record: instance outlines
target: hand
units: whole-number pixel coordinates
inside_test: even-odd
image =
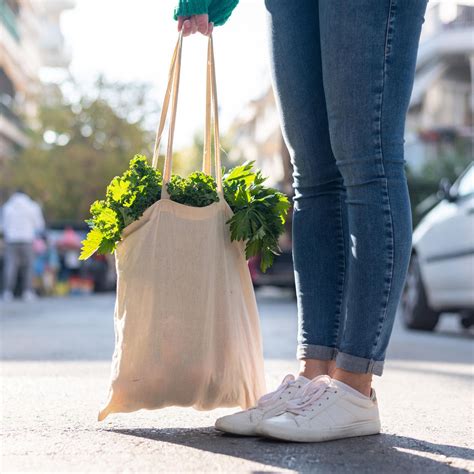
[[[178,17],[178,31],[183,30],[183,36],[188,36],[197,32],[201,33],[208,36],[212,33],[214,25],[213,23],[208,21],[208,14],[200,14],[187,17],[183,16]]]

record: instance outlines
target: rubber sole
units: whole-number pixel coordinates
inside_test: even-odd
[[[319,431],[298,429],[298,428],[290,430],[281,427],[263,423],[258,430],[258,434],[271,438],[294,442],[321,442],[346,438],[373,435],[380,433],[380,420],[364,422],[344,427],[341,427],[334,430]]]
[[[238,428],[234,426],[229,426],[224,423],[220,422],[217,420],[215,424],[215,429],[222,432],[243,436],[248,436],[250,437],[259,436],[259,434],[254,427],[245,429],[246,428]]]

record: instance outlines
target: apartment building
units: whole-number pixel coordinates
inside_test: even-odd
[[[442,141],[446,137],[461,137],[467,140],[473,140],[473,124],[474,96],[473,92],[474,58],[474,7],[471,2],[447,0],[430,3],[425,16],[417,61],[415,81],[407,119],[406,144],[406,159],[412,170],[416,173],[427,159],[435,159],[439,150],[438,141]],[[270,89],[264,96],[249,103],[236,119],[231,128],[234,139],[233,159],[256,159],[257,166],[261,168],[273,184],[279,183],[283,188],[288,189],[291,175],[288,153],[282,140],[272,93]]]
[[[60,17],[63,11],[74,7],[74,0],[39,1],[35,0],[0,0],[0,161],[14,156],[15,152],[28,144],[27,127],[32,124],[37,113],[38,100],[41,89],[40,71],[42,67],[67,68],[71,59],[70,54],[66,48],[60,28]]]
[[[267,185],[275,186],[280,183],[288,183],[290,177],[287,175],[290,169],[289,156],[282,137],[272,89],[271,88],[260,98],[249,102],[233,122],[229,132],[233,139],[233,146],[229,156],[231,161],[240,162],[244,160],[250,160],[255,161],[255,166],[262,170],[263,174],[268,177]]]
[[[454,152],[461,140],[472,146],[474,136],[473,131],[474,91],[473,87],[474,63],[474,7],[471,2],[455,1],[444,1],[433,5],[427,12],[421,38],[417,61],[416,76],[407,119],[406,150],[406,158],[413,172],[418,173],[426,161],[436,159],[440,152]]]

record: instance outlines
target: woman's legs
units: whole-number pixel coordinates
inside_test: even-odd
[[[334,377],[365,388],[363,392],[370,392],[370,374],[381,375],[386,351],[405,278],[411,250],[412,223],[408,191],[404,167],[403,142],[405,119],[413,82],[419,37],[427,0],[364,0],[353,2],[342,0],[319,0],[319,10],[323,77],[332,149],[347,190],[346,202],[349,220],[349,236],[351,249],[347,263],[346,314],[344,330],[336,361],[337,365]],[[367,375],[357,377],[351,373]]]
[[[313,0],[267,0],[266,5],[269,15],[269,29],[273,85],[285,140],[289,149],[292,162],[295,194],[293,220],[293,253],[297,291],[299,324],[297,356],[302,361],[301,374],[309,378],[329,373],[337,352],[337,348],[341,335],[344,313],[343,298],[349,247],[349,237],[347,224],[346,191],[331,148],[322,73],[318,3]]]
[[[338,370],[333,374],[366,394],[370,389],[371,374],[381,375],[386,351],[406,273],[411,247],[412,226],[407,185],[404,171],[403,140],[405,116],[412,87],[418,42],[427,0],[367,0],[351,2],[329,0],[289,2],[282,0],[267,0],[271,43],[273,81],[285,139],[292,158],[295,195],[293,227],[294,259],[299,315],[298,357],[302,362],[302,373],[311,376],[331,372],[330,362],[337,357]]]
[[[375,393],[370,391],[372,373],[381,375],[387,346],[404,280],[411,248],[411,219],[403,156],[403,133],[405,116],[413,80],[417,46],[426,0],[297,0],[266,0],[270,30],[273,82],[284,135],[292,159],[295,195],[293,221],[293,247],[299,322],[297,355],[301,361],[301,374],[296,380],[286,377],[278,389],[265,397],[255,408],[221,418],[215,424],[220,430],[241,434],[260,434],[291,441],[316,441],[374,434],[381,430]],[[329,373],[332,378],[324,377],[306,380]]]

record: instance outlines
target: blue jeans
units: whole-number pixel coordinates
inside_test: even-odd
[[[294,205],[293,216],[293,254],[296,282],[299,324],[297,358],[302,359],[336,360],[336,366],[352,372],[382,374],[386,351],[406,275],[412,245],[412,222],[403,151],[405,118],[413,83],[419,37],[426,7],[427,0],[266,0],[271,48],[272,78],[285,141],[289,149],[293,168]]]

